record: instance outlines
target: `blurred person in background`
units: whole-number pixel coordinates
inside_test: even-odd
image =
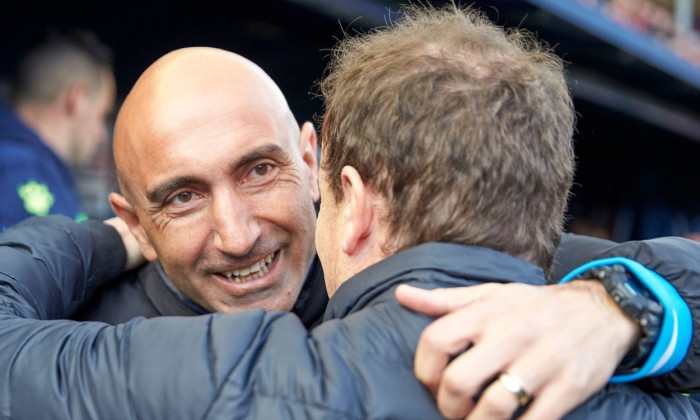
[[[112,51],[93,32],[75,28],[61,30],[50,29],[20,55],[13,72],[8,100],[0,103],[0,192],[4,198],[0,211],[0,231],[32,215],[64,214],[79,221],[87,218],[71,168],[90,161],[100,145],[107,137],[106,121],[115,106],[116,84],[112,66]]]

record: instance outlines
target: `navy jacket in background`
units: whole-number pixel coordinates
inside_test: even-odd
[[[18,118],[14,111],[4,103],[0,102],[0,196],[2,200],[0,207],[0,231],[22,220],[35,215],[42,216],[49,214],[63,214],[78,221],[86,218],[71,170],[45,143]]]

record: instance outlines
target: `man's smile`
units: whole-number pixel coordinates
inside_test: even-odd
[[[248,267],[240,268],[220,273],[230,281],[240,283],[257,279],[269,272],[269,268],[277,253],[275,252],[264,257],[250,266]]]

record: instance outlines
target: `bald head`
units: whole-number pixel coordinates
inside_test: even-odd
[[[151,160],[160,158],[160,152],[166,150],[165,144],[179,137],[188,135],[205,126],[222,126],[221,136],[225,135],[225,125],[232,119],[239,119],[242,123],[257,112],[265,112],[278,121],[283,121],[289,130],[298,134],[298,128],[282,92],[270,77],[258,66],[246,58],[228,51],[206,47],[192,47],[176,50],[165,55],[152,64],[140,77],[123,103],[116,120],[114,135],[114,155],[121,188],[128,198],[135,178],[140,178],[140,169]]]

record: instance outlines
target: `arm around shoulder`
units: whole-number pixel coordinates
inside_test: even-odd
[[[66,318],[88,298],[91,291],[105,281],[117,276],[122,272],[126,258],[124,248],[116,231],[102,222],[91,220],[79,223],[65,216],[51,215],[44,217],[33,217],[17,224],[0,234],[0,286],[3,292],[1,300],[26,316],[31,313],[33,318],[49,319],[54,318]]]

